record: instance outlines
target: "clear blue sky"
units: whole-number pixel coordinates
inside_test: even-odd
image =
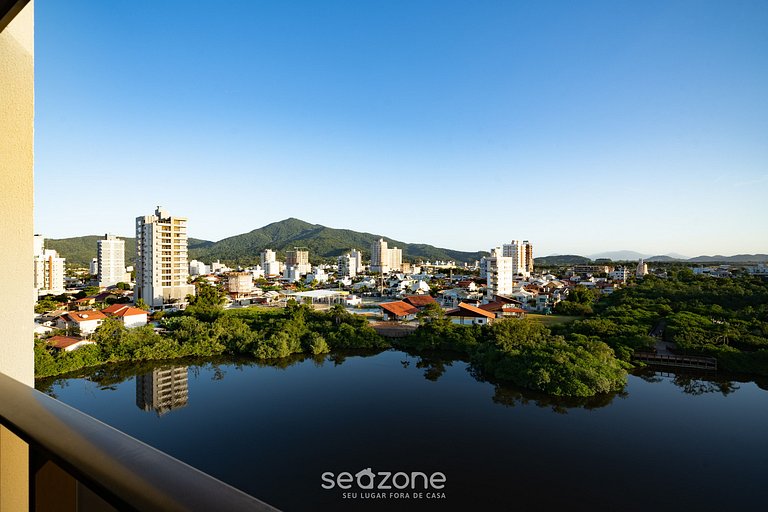
[[[385,234],[396,239],[466,250],[484,250],[512,239],[530,239],[539,255],[629,249],[647,253],[722,254],[768,251],[768,1],[607,1],[599,2],[369,1],[142,1],[120,2],[36,0],[36,231],[52,238],[111,232],[132,237],[135,216],[152,213],[157,204],[188,218],[190,236],[217,241],[291,216],[328,226]]]

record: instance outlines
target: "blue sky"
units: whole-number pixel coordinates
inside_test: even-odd
[[[53,238],[110,232],[132,237],[134,219],[163,204],[171,213],[189,217],[189,235],[217,241],[291,216],[323,225],[383,234],[401,240],[467,250],[484,250],[512,239],[531,239],[539,255],[630,249],[646,253],[721,254],[768,252],[768,2],[642,1],[566,2],[334,1],[116,2],[37,0],[36,11],[36,231]]]

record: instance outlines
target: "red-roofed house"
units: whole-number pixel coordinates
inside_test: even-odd
[[[88,310],[84,311],[70,312],[60,316],[57,322],[57,327],[63,329],[75,327],[79,329],[80,334],[84,336],[93,333],[106,317],[103,313],[97,310]]]
[[[412,320],[419,311],[417,308],[403,301],[397,301],[395,302],[383,303],[378,306],[381,308],[385,320]]]
[[[496,316],[494,313],[486,311],[477,307],[461,302],[457,308],[447,312],[446,315],[453,323],[463,325],[483,325],[492,323]]]
[[[513,304],[499,301],[495,301],[486,304],[480,305],[479,308],[488,312],[494,313],[497,318],[507,318],[511,317],[516,318],[523,318],[525,315],[525,310],[522,309]]]
[[[430,304],[436,303],[435,299],[429,295],[412,295],[406,296],[403,300],[403,302],[407,303],[414,307],[418,308],[420,310]]]
[[[108,316],[116,318],[122,322],[126,328],[142,326],[146,325],[148,321],[148,315],[147,311],[125,304],[114,304],[102,310],[102,312]]]
[[[95,344],[95,342],[89,340],[85,340],[77,337],[63,336],[53,336],[47,340],[47,344],[62,351],[70,352],[86,345]]]

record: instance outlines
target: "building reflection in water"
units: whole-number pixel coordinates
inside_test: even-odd
[[[136,406],[145,411],[153,410],[160,416],[174,409],[185,407],[188,402],[188,366],[169,368],[155,369],[151,372],[136,377]]]

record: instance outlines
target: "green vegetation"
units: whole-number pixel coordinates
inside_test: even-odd
[[[556,325],[568,323],[583,318],[582,316],[571,316],[559,314],[555,315],[548,315],[531,313],[527,313],[524,318],[534,321],[539,322],[548,327]]]
[[[39,341],[35,347],[35,372],[37,377],[59,375],[83,368],[124,361],[136,362],[191,357],[207,357],[219,355],[245,355],[263,359],[282,358],[295,354],[320,354],[337,349],[382,349],[388,345],[368,324],[364,318],[349,314],[341,307],[332,308],[329,312],[320,312],[303,305],[294,305],[284,309],[271,309],[247,308],[225,311],[208,301],[215,301],[215,294],[206,292],[205,298],[199,299],[184,314],[168,315],[161,320],[166,332],[157,334],[152,326],[127,329],[117,320],[109,318],[97,329],[92,338],[96,343],[71,352],[56,351]]]
[[[591,259],[583,256],[573,255],[556,255],[558,256],[535,257],[534,260],[534,264],[538,267],[565,266],[579,264],[588,264],[593,263]]]
[[[467,355],[480,374],[492,379],[511,382],[519,386],[557,396],[580,396],[584,397],[621,390],[625,385],[627,364],[618,360],[611,349],[600,341],[583,338],[566,339],[562,336],[553,335],[549,329],[539,322],[531,320],[507,319],[485,326],[462,326],[453,324],[437,309],[420,314],[420,327],[410,336],[397,342],[404,347],[419,350],[453,350]]]
[[[599,297],[599,292],[595,290],[589,289],[584,286],[575,286],[568,295],[567,300],[559,302],[554,309],[557,314],[569,316],[582,316],[594,313],[592,307]]]
[[[363,233],[345,229],[336,229],[309,223],[293,218],[289,218],[246,233],[225,239],[203,248],[197,249],[190,248],[190,258],[201,259],[206,261],[218,259],[235,264],[247,264],[257,261],[259,252],[268,248],[274,249],[283,254],[295,247],[305,247],[309,249],[311,259],[334,258],[353,248],[357,248],[367,255],[373,242],[381,236],[368,233]],[[438,248],[424,244],[409,244],[383,237],[386,241],[401,248],[405,260],[426,259],[432,260],[436,259],[466,261],[475,261],[487,252],[464,252]]]
[[[562,326],[553,326],[554,331],[572,340],[582,339],[601,340],[610,345],[621,359],[629,360],[634,350],[649,350],[656,342],[648,333],[657,326],[663,327],[664,340],[676,343],[679,353],[717,357],[720,369],[768,375],[768,283],[764,280],[746,276],[722,279],[694,275],[690,269],[683,268],[670,273],[668,280],[647,276],[638,284],[620,290],[600,300],[595,306],[594,316]]]

